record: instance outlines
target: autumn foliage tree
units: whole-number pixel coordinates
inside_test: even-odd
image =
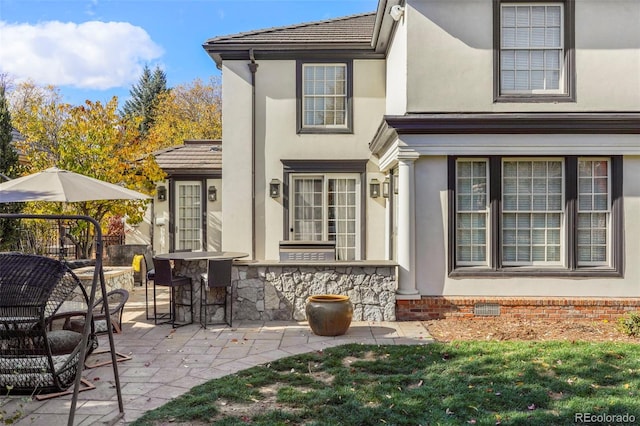
[[[117,112],[118,102],[116,96],[106,103],[87,101],[82,105],[75,106],[62,102],[58,92],[54,87],[41,88],[28,83],[18,87],[13,99],[14,112],[13,117],[14,126],[26,138],[19,145],[27,159],[30,174],[54,166],[147,193],[152,193],[154,181],[162,179],[164,175],[151,156],[144,141],[139,132],[139,122],[121,117]],[[129,201],[107,200],[70,203],[30,203],[29,209],[34,212],[79,214],[90,216],[103,224],[108,217],[126,215],[130,223],[141,222],[146,206],[146,201]],[[87,235],[82,247],[86,256],[90,245]]]
[[[206,83],[198,78],[190,83],[176,86],[170,90],[159,95],[157,101],[155,109],[155,121],[147,136],[147,143],[155,149],[159,149],[182,144],[184,140],[201,139],[217,139],[222,137],[222,114],[221,88],[219,78],[211,77]]]
[[[12,130],[11,116],[6,95],[7,82],[3,76],[0,76],[0,175],[0,181],[5,178],[13,178],[17,176],[19,161],[18,155],[16,150],[12,143]],[[2,218],[0,221],[0,250],[6,249],[12,245],[17,237],[18,229],[13,220]],[[20,203],[8,203],[4,204],[0,203],[0,213],[18,213],[22,207]]]

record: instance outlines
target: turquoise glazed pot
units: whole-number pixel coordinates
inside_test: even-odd
[[[308,300],[305,308],[307,319],[312,330],[316,335],[325,336],[336,336],[345,334],[351,324],[353,313],[353,306],[348,296],[331,294],[311,295]]]

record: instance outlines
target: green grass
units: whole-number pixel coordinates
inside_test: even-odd
[[[488,425],[573,425],[576,412],[603,415],[632,415],[640,423],[640,347],[636,344],[544,342],[455,342],[448,344],[437,343],[419,346],[394,346],[346,345],[318,352],[286,358],[205,383],[165,405],[147,413],[132,424],[136,426],[160,424],[164,422],[233,425],[245,424],[266,425],[290,424],[321,425],[451,425],[467,424]],[[238,408],[231,414],[223,414],[223,407]]]

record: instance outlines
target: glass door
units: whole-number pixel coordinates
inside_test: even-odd
[[[186,250],[201,251],[203,246],[203,233],[202,222],[203,218],[202,183],[197,181],[176,181],[175,226],[174,236],[175,240],[175,250]]]
[[[336,175],[332,174],[321,176],[300,175],[292,177],[292,229],[291,240],[327,241],[336,241],[336,259],[341,260],[360,260],[359,209],[359,178],[354,175]]]

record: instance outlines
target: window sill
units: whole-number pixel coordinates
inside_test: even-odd
[[[353,134],[353,130],[350,128],[299,128],[296,134]]]
[[[574,270],[564,269],[556,269],[536,268],[528,267],[495,269],[472,267],[461,267],[453,270],[449,272],[449,278],[507,278],[530,277],[569,278],[623,278],[623,273],[617,269],[611,268],[582,268]]]
[[[503,94],[496,97],[494,101],[496,103],[567,103],[576,102],[575,97],[568,94],[541,94],[537,95],[529,94],[515,94],[511,95]]]

